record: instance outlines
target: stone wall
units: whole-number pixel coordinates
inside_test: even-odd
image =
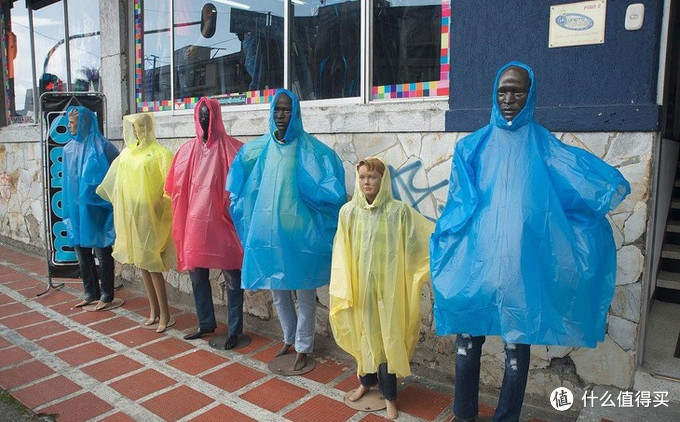
[[[613,385],[624,389],[632,386],[640,319],[641,281],[645,251],[645,233],[648,214],[652,146],[656,137],[656,133],[557,133],[558,137],[566,143],[584,148],[618,167],[631,184],[633,193],[608,217],[612,223],[618,253],[618,269],[615,294],[609,313],[606,340],[594,349],[574,349],[566,347],[532,346],[532,367],[527,393],[545,396],[559,385],[568,386],[578,398],[585,387],[595,384]],[[421,133],[404,131],[388,133],[317,133],[320,139],[334,148],[343,160],[347,174],[347,192],[354,192],[354,164],[361,158],[374,155],[383,158],[392,168],[398,186],[396,193],[426,216],[434,220],[445,203],[453,146],[465,134],[434,131]],[[0,130],[0,236],[35,246],[43,244],[41,170],[39,136],[34,126],[4,128]],[[433,328],[431,285],[427,284],[422,294],[421,305],[422,312],[420,341],[413,359],[414,373],[446,381],[453,380],[454,356],[453,338],[437,338]],[[174,151],[189,137],[193,127],[192,115],[170,117],[159,116],[159,136],[162,142]],[[482,382],[492,388],[499,388],[503,374],[503,344],[498,338],[489,338],[484,346]],[[262,320],[276,320],[269,292],[247,292],[245,305],[247,313]],[[246,141],[253,138],[254,127],[266,127],[267,113],[261,111],[254,114],[249,124],[224,114],[227,129]],[[318,294],[317,333],[323,337],[331,338],[328,322],[328,288],[320,288]],[[191,285],[187,275],[171,271],[166,275],[169,285],[184,297],[190,297]],[[224,304],[224,296],[219,273],[212,272],[215,303]],[[127,280],[140,280],[131,267],[118,266],[117,273]],[[321,128],[314,118],[306,128]],[[353,118],[340,115],[332,118],[348,120]]]

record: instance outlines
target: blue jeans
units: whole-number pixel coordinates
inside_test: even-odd
[[[192,284],[196,310],[199,324],[199,329],[203,331],[214,331],[217,326],[214,310],[212,294],[212,290],[209,278],[209,269],[205,268],[195,268],[188,271]],[[241,288],[241,274],[240,270],[223,270],[225,282],[227,300],[228,332],[228,336],[239,335],[243,332],[243,312],[244,292]]]
[[[92,252],[93,248],[85,248],[78,246],[74,246],[74,248],[79,266],[84,289],[84,299],[88,301],[93,301],[100,300],[104,302],[111,302],[114,298],[114,261],[112,257],[112,247],[100,248],[94,248],[94,252],[99,262],[99,268],[96,264]]]
[[[485,341],[485,336],[458,335],[456,341],[456,373],[453,415],[462,420],[474,420],[478,414],[478,405],[480,366],[482,346]],[[494,422],[502,422],[519,421],[523,402],[528,375],[530,356],[530,346],[525,344],[505,344],[505,371],[498,404],[493,418]]]
[[[361,385],[365,387],[371,387],[377,384],[381,393],[385,399],[392,401],[397,399],[397,379],[396,374],[392,374],[388,373],[387,363],[381,363],[378,368],[378,373],[367,374],[359,377]]]
[[[311,353],[313,349],[315,329],[316,289],[309,290],[295,290],[297,299],[298,308],[298,312],[296,312],[291,290],[272,290],[273,302],[280,320],[285,344],[295,344],[295,350],[299,353]]]

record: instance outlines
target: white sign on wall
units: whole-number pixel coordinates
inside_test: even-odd
[[[597,44],[604,44],[605,34],[606,8],[606,0],[596,0],[550,6],[550,12],[549,35],[549,48]]]

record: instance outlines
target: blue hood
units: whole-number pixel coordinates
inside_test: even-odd
[[[67,117],[72,110],[77,110],[78,114],[78,126],[76,135],[70,136],[78,142],[84,142],[91,135],[98,137],[102,136],[99,130],[97,117],[92,111],[85,107],[81,106],[69,106],[66,110],[66,115]]]
[[[300,136],[300,134],[304,132],[301,114],[299,97],[291,91],[284,89],[278,89],[271,103],[270,112],[270,117],[269,121],[270,125],[270,133],[274,134],[277,130],[274,118],[274,110],[277,100],[280,95],[284,94],[291,98],[292,107],[291,114],[291,119],[285,134],[284,139],[289,142],[293,141]]]
[[[490,123],[498,127],[513,131],[524,126],[533,120],[536,98],[536,90],[534,74],[531,68],[527,65],[518,61],[511,61],[500,68],[496,75],[492,93],[492,109]],[[527,101],[523,109],[516,115],[514,120],[508,122],[503,116],[498,103],[497,90],[499,79],[503,72],[510,67],[519,67],[525,69],[528,73],[531,83],[528,96]]]

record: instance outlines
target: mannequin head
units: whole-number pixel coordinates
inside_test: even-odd
[[[276,125],[277,129],[276,134],[276,138],[280,140],[284,139],[286,131],[290,122],[291,118],[292,106],[292,102],[291,98],[287,95],[283,94],[278,96],[276,103],[274,107],[274,121]]]
[[[379,159],[373,158],[366,158],[368,159],[361,160],[357,166],[359,185],[366,198],[368,203],[372,204],[380,190],[383,175],[385,171],[385,165]]]
[[[69,130],[71,135],[76,135],[78,131],[78,124],[79,114],[77,109],[74,109],[68,113],[68,124]]]
[[[210,123],[210,110],[204,102],[199,109],[199,122],[201,127],[203,131],[202,138],[204,142],[207,141],[208,135],[208,131]]]
[[[504,118],[508,121],[512,121],[516,116],[524,107],[527,101],[531,82],[528,73],[524,68],[513,66],[506,69],[501,75],[498,81],[497,92],[497,97],[498,105]]]

